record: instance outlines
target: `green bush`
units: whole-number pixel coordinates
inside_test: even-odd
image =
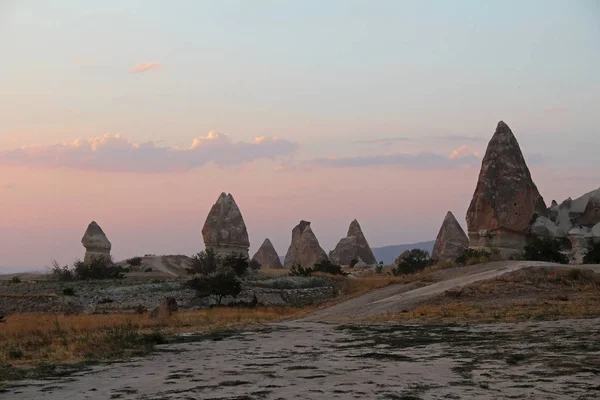
[[[138,256],[139,257],[134,257],[126,260],[127,264],[128,264],[131,266],[141,266],[142,262],[142,258]]]
[[[462,265],[472,265],[476,264],[489,262],[493,260],[495,255],[497,256],[499,253],[498,249],[492,252],[483,249],[467,248],[463,254],[456,258],[455,263]]]
[[[255,271],[259,270],[262,266],[259,262],[253,259],[252,259],[249,264],[251,270]]]
[[[222,263],[224,268],[233,270],[236,275],[240,277],[246,274],[247,271],[250,267],[250,262],[247,256],[241,254],[233,254],[229,255],[224,258]]]
[[[101,257],[93,259],[87,263],[80,261],[76,261],[70,269],[67,265],[62,267],[54,260],[51,275],[53,279],[61,281],[90,280],[117,279],[124,279],[124,274],[128,271],[124,268],[113,264],[111,260]]]
[[[291,267],[289,274],[291,276],[311,276],[314,271],[314,269],[309,267],[302,267],[302,266],[298,264]]]
[[[380,261],[378,265],[375,268],[375,273],[378,274],[382,274],[384,268],[384,264],[383,261]]]
[[[568,258],[560,252],[564,243],[560,240],[548,238],[535,238],[532,243],[524,247],[522,258],[529,261],[544,261],[564,264],[568,264]]]
[[[241,291],[241,284],[240,282],[234,273],[227,273],[225,274],[218,274],[214,276],[203,276],[194,278],[187,282],[188,286],[196,290],[198,297],[204,298],[207,297],[212,297],[218,305],[221,305],[223,298],[229,296],[236,297]]]
[[[429,252],[425,250],[417,249],[413,249],[403,253],[396,261],[398,265],[392,269],[393,276],[395,276],[417,272],[422,270],[429,265],[430,261]]]
[[[62,290],[62,294],[65,296],[75,296],[76,292],[75,292],[74,288],[70,287],[67,287]]]
[[[320,272],[335,275],[343,275],[345,276],[349,274],[343,271],[341,265],[335,264],[328,260],[324,260],[315,264],[313,267],[314,272]]]
[[[187,269],[188,274],[210,275],[211,274],[216,273],[217,270],[221,261],[219,256],[211,249],[207,249],[204,251],[202,251],[192,256],[191,266]]]
[[[584,257],[583,259],[583,263],[586,264],[600,264],[600,243],[596,243],[592,245],[592,246]]]
[[[10,283],[15,284],[21,283],[22,281],[20,277],[16,276],[15,276],[10,279]]]

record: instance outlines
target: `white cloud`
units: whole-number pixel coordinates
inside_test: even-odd
[[[153,69],[157,69],[162,68],[162,64],[157,62],[148,62],[146,63],[140,63],[136,64],[134,68],[129,72],[134,73],[140,73],[148,71]]]
[[[299,144],[277,138],[263,137],[257,138],[252,142],[234,142],[225,135],[211,132],[205,137],[195,138],[188,149],[178,149],[170,147],[158,147],[152,142],[138,144],[130,142],[120,135],[107,134],[101,137],[89,139],[78,139],[73,142],[46,146],[29,146],[7,151],[0,151],[0,164],[11,165],[28,165],[48,167],[63,167],[86,170],[125,172],[152,172],[185,171],[203,166],[211,162],[219,166],[240,165],[260,159],[273,159],[291,154],[299,148]]]

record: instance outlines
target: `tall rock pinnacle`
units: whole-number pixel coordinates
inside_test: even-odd
[[[328,259],[327,255],[320,245],[310,226],[310,222],[302,220],[292,231],[292,240],[284,260],[284,268],[291,268],[295,265],[300,265],[303,267],[312,267],[315,263],[326,260]]]
[[[376,259],[363,233],[360,225],[356,219],[351,222],[346,237],[341,239],[333,251],[330,252],[329,257],[332,262],[341,265],[351,265],[351,263],[361,261],[368,265],[372,265],[376,264]]]
[[[448,211],[445,217],[436,239],[436,241],[432,251],[431,258],[440,261],[454,261],[458,257],[462,255],[469,246],[469,239],[451,211]]]
[[[266,238],[263,243],[255,254],[252,258],[254,260],[260,264],[261,268],[278,269],[283,268],[279,256],[270,240]]]
[[[221,193],[218,199],[209,212],[202,230],[203,240],[207,249],[213,249],[216,253],[224,255],[233,254],[242,254],[248,257],[249,241],[247,230],[240,210],[231,194]]]
[[[110,253],[112,247],[111,243],[99,225],[93,220],[88,226],[84,235],[81,241],[86,250],[83,262],[88,263],[95,259],[103,258],[108,261],[112,260]]]

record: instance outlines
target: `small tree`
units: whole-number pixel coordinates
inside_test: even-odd
[[[492,255],[492,253],[484,249],[467,248],[461,255],[456,258],[455,263],[463,265],[471,265],[481,263],[490,262]]]
[[[375,269],[375,273],[377,274],[381,274],[383,272],[384,266],[384,262],[382,261],[380,261],[379,264],[376,265]]]
[[[218,305],[221,305],[223,299],[228,296],[236,297],[241,291],[241,284],[234,273],[228,273],[226,274],[218,274],[214,276],[206,277],[207,276],[197,277],[187,282],[188,286],[196,290],[198,297],[204,298],[207,297],[212,297]]]
[[[51,273],[52,279],[60,281],[71,281],[76,280],[73,271],[67,266],[60,266],[56,260],[52,262],[53,265],[51,269]]]
[[[560,240],[549,238],[535,238],[531,244],[525,246],[523,252],[522,260],[535,261],[542,261],[559,263],[564,264],[568,264],[568,259],[561,251],[562,244]]]
[[[216,273],[216,272],[221,261],[219,256],[215,253],[213,249],[207,249],[204,251],[202,251],[193,256],[192,257],[191,265],[187,270],[188,274],[210,275]]]
[[[262,266],[257,260],[253,259],[252,258],[249,265],[251,270],[252,269],[254,271],[258,271]]]
[[[396,261],[396,267],[392,269],[392,272],[395,276],[404,274],[408,274],[420,271],[426,267],[429,263],[429,252],[425,250],[417,249],[413,249],[403,253]]]
[[[322,260],[314,265],[313,270],[316,272],[321,272],[330,274],[335,275],[348,275],[347,273],[343,271],[341,266],[333,263],[331,261],[327,260]]]
[[[116,265],[111,262],[113,261],[106,257],[97,257],[87,262],[77,261],[73,264],[73,272],[75,280],[92,280],[115,279],[124,279],[124,274],[128,271],[124,268]]]
[[[240,253],[241,254],[234,254],[226,256],[223,261],[223,265],[225,268],[233,270],[236,275],[240,277],[244,275],[247,271],[250,266],[250,263],[248,257]]]
[[[137,257],[133,257],[129,259],[126,260],[127,264],[128,264],[131,266],[141,266],[142,262],[142,258],[138,256]]]
[[[600,264],[600,243],[596,243],[592,245],[592,246],[584,257],[583,259],[583,263],[586,264]]]

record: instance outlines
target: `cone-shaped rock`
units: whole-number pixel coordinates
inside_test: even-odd
[[[240,210],[231,194],[221,193],[216,203],[212,206],[202,230],[203,240],[207,249],[213,249],[216,253],[224,255],[233,254],[242,254],[248,257],[249,242],[247,230]]]
[[[372,265],[376,264],[376,259],[367,241],[357,220],[353,220],[351,223],[346,237],[341,239],[333,251],[329,252],[329,258],[333,263],[341,265],[351,265],[353,261],[357,263],[360,261],[367,265]]]
[[[261,268],[278,269],[283,268],[281,261],[273,245],[270,240],[266,238],[263,243],[255,254],[252,258],[254,260],[260,264]]]
[[[303,267],[312,267],[315,263],[326,260],[328,259],[327,255],[320,245],[310,226],[310,222],[302,220],[292,231],[292,240],[289,248],[285,256],[284,265],[285,268],[291,268],[295,265],[300,265]]]
[[[454,216],[452,212],[448,211],[445,217],[436,239],[436,241],[432,251],[431,258],[440,261],[445,261],[449,260],[454,261],[458,257],[462,255],[469,246],[469,239],[460,225]]]
[[[506,255],[521,250],[525,244],[534,215],[546,216],[547,209],[543,199],[533,181],[517,141],[511,130],[504,122],[500,121],[494,134],[488,145],[482,164],[476,188],[466,217],[470,242],[470,247],[497,248]]]
[[[84,263],[90,263],[93,259],[104,258],[110,261],[110,253],[112,245],[99,225],[93,220],[88,226],[86,231],[81,241],[82,245],[85,247],[86,251],[84,258]]]

